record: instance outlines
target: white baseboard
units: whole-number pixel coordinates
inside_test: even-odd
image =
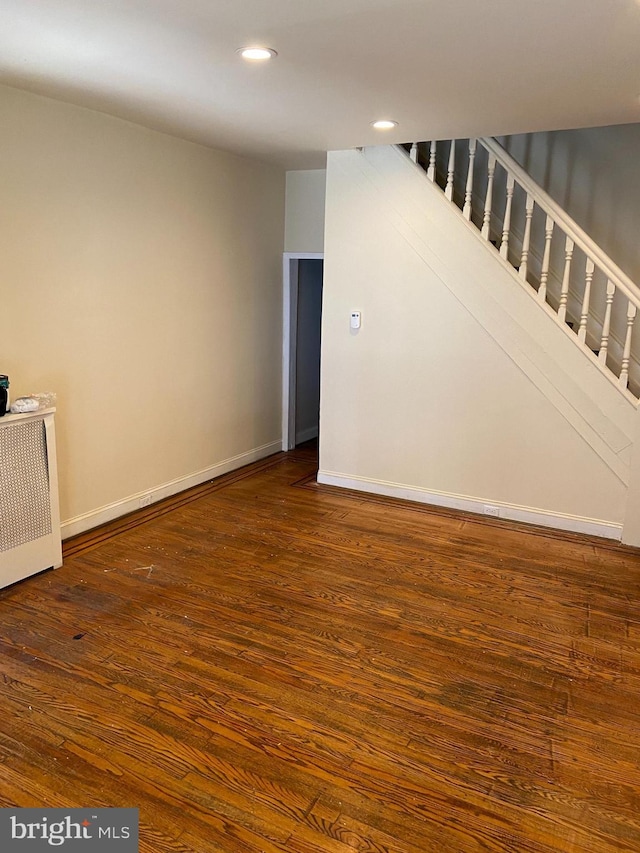
[[[151,504],[215,478],[273,454],[281,450],[281,439],[261,446],[223,461],[212,466],[144,491],[62,522],[61,527],[63,540],[79,534],[141,508],[140,502],[143,497],[151,496]]]
[[[444,492],[433,491],[405,485],[361,477],[347,476],[333,472],[320,470],[317,477],[319,483],[360,491],[475,513],[486,516],[485,509],[486,504],[497,509],[499,518],[612,539],[620,541],[622,533],[622,524],[516,505],[486,499],[486,500]]]
[[[316,425],[296,433],[295,439],[296,441],[296,445],[301,444],[314,438],[318,437],[319,431],[318,426]]]

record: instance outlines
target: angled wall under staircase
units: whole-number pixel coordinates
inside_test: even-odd
[[[537,298],[535,289],[522,287],[510,262],[499,255],[402,150],[390,146],[356,151],[331,152],[328,157],[319,481],[547,525],[620,538],[626,507],[636,423],[636,406],[632,394],[622,392],[604,374],[595,356],[590,358],[576,346],[571,330],[561,328]],[[350,311],[361,310],[363,324],[358,331],[349,329]]]

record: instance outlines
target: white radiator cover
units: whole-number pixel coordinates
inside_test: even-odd
[[[28,414],[8,415],[0,418],[0,587],[4,587],[45,569],[62,566],[62,559],[55,437],[54,408]]]

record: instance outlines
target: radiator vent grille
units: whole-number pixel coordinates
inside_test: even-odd
[[[52,532],[52,526],[45,427],[43,421],[36,420],[0,428],[0,470],[2,474],[2,488],[0,492],[0,553],[48,535]]]

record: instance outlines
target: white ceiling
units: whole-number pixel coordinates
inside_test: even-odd
[[[259,0],[0,0],[0,82],[93,108],[217,148],[271,160],[291,169],[322,167],[326,150],[390,141],[487,135],[636,122],[640,120],[640,0]],[[243,63],[234,50],[253,42],[275,48],[280,55],[265,66]],[[382,136],[368,124],[379,116],[397,119],[399,128]]]

